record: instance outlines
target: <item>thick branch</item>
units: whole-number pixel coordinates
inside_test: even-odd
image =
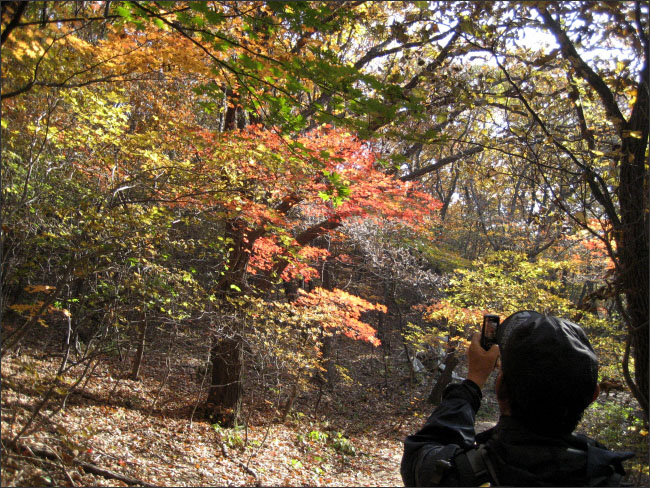
[[[151,487],[155,486],[133,477],[112,471],[98,466],[94,464],[74,459],[73,462],[88,472],[99,475],[106,478],[118,480],[132,486],[135,485],[140,486]],[[16,446],[16,451],[25,451],[36,456],[61,462],[61,459],[53,450],[34,446],[23,445]]]
[[[110,1],[107,1],[106,4],[104,14],[103,16],[87,17],[72,17],[62,18],[42,19],[37,21],[21,22],[16,26],[21,27],[35,25],[51,24],[54,23],[59,24],[84,21],[82,22],[99,21],[120,19],[124,18],[120,15],[109,15],[108,13],[110,9]],[[184,7],[172,11],[160,13],[161,16],[168,16],[189,10],[191,7]],[[20,2],[24,4],[28,2]]]
[[[342,224],[342,220],[337,214],[305,230],[296,237],[296,240],[302,247],[308,244],[318,237],[322,236],[328,232],[337,228]]]
[[[449,55],[454,44],[460,36],[460,30],[456,27],[453,35],[433,61],[426,66],[410,80],[407,84],[402,87],[401,95],[401,99],[405,99],[410,91],[416,87],[425,73],[433,72],[436,68],[440,66]],[[378,48],[386,44],[384,42],[373,48],[355,63],[354,68],[359,69],[375,58],[390,54],[402,49],[407,46],[404,45],[381,52]],[[307,119],[317,111],[316,104],[325,105],[332,97],[332,93],[322,93],[318,99],[313,102],[305,109],[300,114]],[[389,121],[384,119],[376,119],[369,124],[369,130],[375,131],[384,126]],[[432,38],[429,43],[433,40]]]
[[[422,71],[413,76],[413,77],[407,84],[403,86],[403,93],[405,94],[415,88],[425,73],[431,73],[441,65],[449,55],[454,44],[461,34],[459,26],[456,26],[453,36],[451,38],[432,62],[427,65]]]
[[[6,26],[2,32],[0,36],[0,45],[4,44],[10,33],[17,27],[22,16],[29,2],[11,2],[12,6],[14,7],[13,16]],[[7,8],[6,3],[3,5],[3,9]]]
[[[276,209],[280,214],[285,214],[301,201],[301,197],[296,194],[292,194],[285,197],[280,203]]]
[[[483,210],[483,205],[481,201],[477,198],[476,193],[473,186],[473,181],[470,181],[469,186],[464,186],[464,190],[466,197],[468,201],[473,201],[475,205],[479,219],[479,223],[487,240],[495,251],[501,250],[501,248],[495,240],[490,235]]]
[[[68,89],[84,87],[92,84],[105,83],[111,83],[137,81],[141,81],[143,79],[138,77],[132,78],[121,78],[124,76],[130,74],[130,72],[123,73],[117,73],[98,78],[95,78],[81,82],[72,83],[62,82],[49,82],[31,81],[22,87],[11,92],[1,94],[0,99],[6,99],[14,97],[26,92],[35,86],[40,86],[48,88],[55,88]],[[69,79],[77,75],[78,73],[73,74]]]
[[[560,236],[556,234],[555,236],[551,236],[550,240],[546,242],[546,243],[527,251],[526,254],[529,259],[533,259],[534,258],[553,245],[557,240]]]
[[[407,175],[401,177],[401,181],[411,181],[419,178],[424,175],[437,170],[447,165],[462,159],[482,152],[485,148],[477,146],[455,155],[446,157],[439,160],[435,163],[427,166]]]
[[[631,131],[641,131],[641,137],[637,138],[632,137],[635,140],[639,153],[635,155],[635,160],[640,162],[645,160],[645,150],[648,142],[649,124],[649,107],[648,107],[650,96],[650,76],[647,53],[646,54],[645,62],[640,74],[640,78],[637,89],[637,98],[632,110],[632,113],[629,120],[627,128]],[[632,136],[623,134],[623,140]]]
[[[579,122],[581,134],[584,140],[586,140],[590,150],[595,150],[595,143],[592,131],[589,130],[587,124],[584,112],[582,105],[579,101],[580,96],[576,85],[570,73],[567,73],[567,77],[569,83],[568,87],[570,92],[570,98],[575,109],[577,117]]]
[[[422,46],[426,44],[430,44],[447,36],[449,32],[444,32],[425,41],[414,41],[406,43],[384,50],[380,50],[392,41],[394,37],[389,38],[372,48],[363,56],[355,62],[354,66],[356,69],[360,69],[374,59],[387,56],[401,51],[405,49]]]
[[[305,246],[315,239],[328,233],[328,232],[337,228],[342,224],[341,216],[335,215],[308,228],[299,234],[296,238],[296,240],[300,246]],[[288,258],[284,256],[280,256],[270,272],[270,275],[280,276],[289,264]],[[268,280],[266,284],[270,284],[270,280]]]
[[[643,45],[645,53],[647,54],[649,47],[649,40],[648,36],[645,31],[643,24],[641,20],[641,2],[636,0],[635,5],[635,22],[637,33],[639,36]]]

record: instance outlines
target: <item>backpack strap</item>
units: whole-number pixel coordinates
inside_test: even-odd
[[[633,485],[622,481],[623,477],[620,473],[614,472],[612,475],[606,476],[593,477],[589,479],[589,487],[593,486],[597,487],[602,486],[607,487],[630,486]]]
[[[576,435],[574,437],[586,444],[587,456],[587,474],[589,486],[626,486],[629,484],[623,481],[624,474],[626,473],[621,462],[634,456],[634,452],[616,452],[610,451],[596,440],[584,436]]]
[[[481,444],[476,448],[461,453],[454,458],[459,476],[459,486],[480,486],[486,483],[490,486],[492,484],[498,486],[499,482],[493,465],[488,455],[485,445]]]

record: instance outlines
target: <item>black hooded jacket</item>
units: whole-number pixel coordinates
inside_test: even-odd
[[[424,427],[415,434],[406,438],[401,466],[401,475],[406,486],[476,486],[487,481],[493,485],[518,486],[617,486],[624,474],[622,461],[633,456],[630,452],[617,453],[584,436],[573,434],[561,437],[543,437],[527,429],[513,417],[501,416],[497,425],[488,431],[475,435],[474,422],[482,396],[480,389],[469,379],[460,384],[450,385],[444,393],[442,402],[429,418]],[[477,478],[468,461],[468,451],[477,451],[489,460],[479,466],[487,466],[485,477]]]

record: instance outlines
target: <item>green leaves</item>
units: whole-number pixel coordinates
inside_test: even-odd
[[[129,21],[131,21],[133,18],[132,8],[128,8],[130,7],[130,2],[124,2],[124,4],[120,5],[115,8],[116,13],[125,19]]]
[[[350,197],[351,193],[351,189],[348,182],[343,180],[339,174],[335,172],[323,171],[323,174],[327,179],[331,187],[324,192],[319,192],[318,195],[323,201],[331,201],[334,208],[338,207]]]

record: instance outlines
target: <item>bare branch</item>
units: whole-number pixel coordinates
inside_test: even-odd
[[[624,127],[626,121],[618,106],[610,89],[600,76],[581,58],[572,42],[556,20],[551,15],[545,7],[536,8],[542,17],[547,28],[553,33],[561,47],[561,51],[564,57],[572,66],[578,75],[590,84],[598,94],[602,101],[607,114],[617,126]]]
[[[22,16],[29,2],[10,2],[14,8],[12,19],[8,23],[4,30],[2,32],[0,36],[0,45],[4,44],[9,35],[19,24],[20,19]],[[6,9],[9,2],[4,3],[4,2],[3,9]]]
[[[482,152],[484,148],[478,146],[454,155],[443,158],[434,163],[402,177],[401,178],[402,181],[411,181],[419,178],[424,175],[437,170],[447,165],[478,153]]]

